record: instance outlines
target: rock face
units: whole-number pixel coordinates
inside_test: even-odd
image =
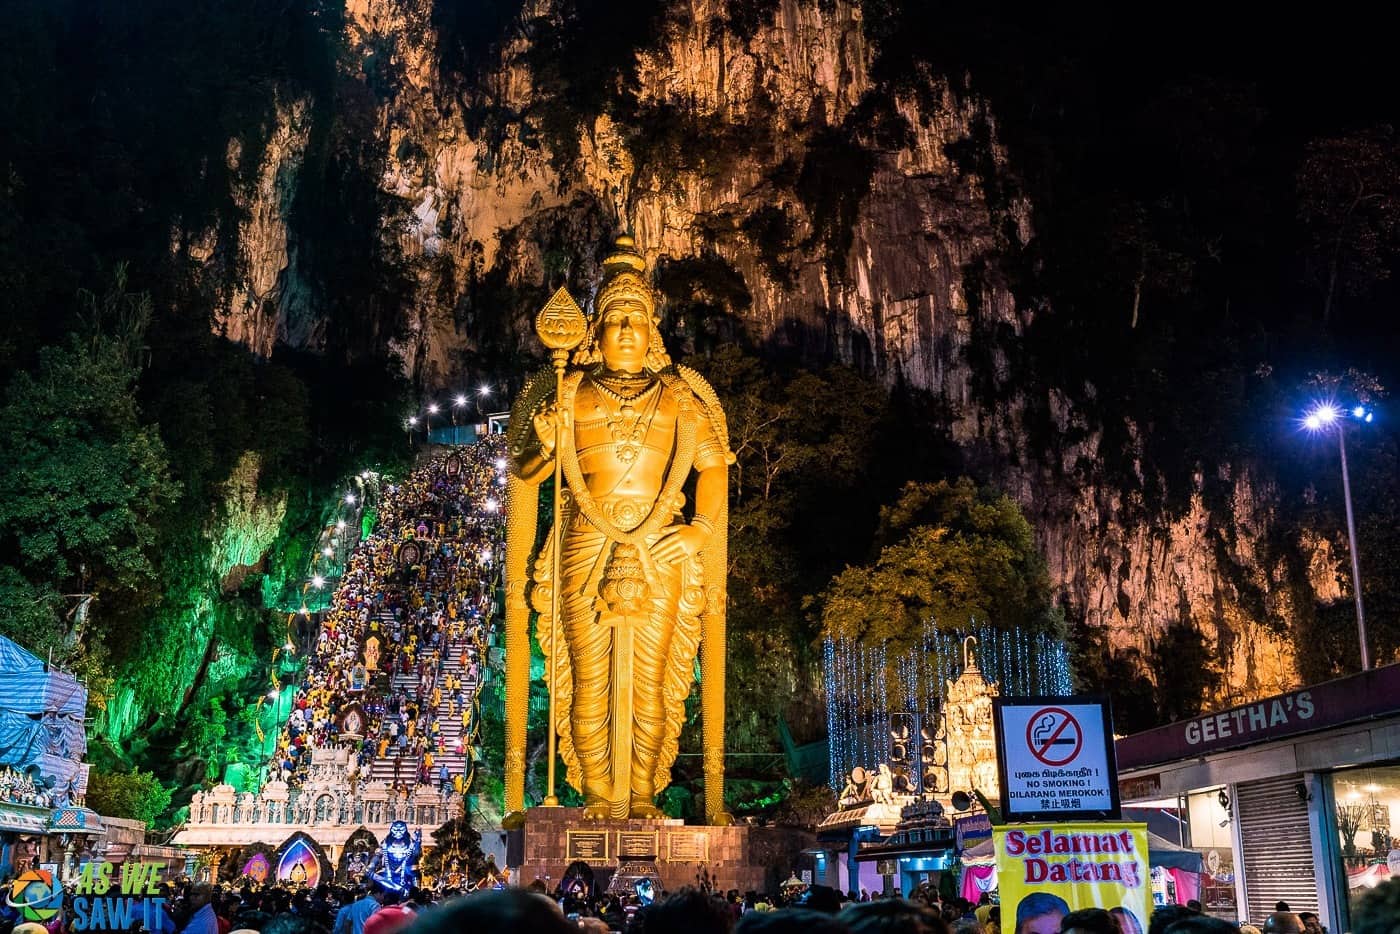
[[[461,39],[438,28],[431,0],[349,0],[342,80],[371,89],[373,144],[382,154],[383,242],[401,252],[411,279],[391,346],[413,378],[430,387],[449,386],[484,346],[517,341],[547,289],[562,278],[583,283],[596,273],[589,251],[620,226],[630,226],[651,264],[726,311],[672,324],[683,343],[736,332],[773,351],[844,362],[928,389],[947,405],[951,437],[1027,508],[1070,616],[1109,628],[1113,646],[1148,652],[1166,626],[1186,620],[1201,628],[1224,666],[1226,692],[1237,698],[1280,690],[1296,679],[1288,626],[1293,612],[1286,595],[1289,570],[1262,549],[1278,496],[1267,478],[1246,464],[1224,478],[1234,495],[1210,506],[1199,491],[1184,510],[1153,512],[1132,495],[1089,480],[1081,466],[1102,459],[1103,433],[1063,397],[1027,398],[993,335],[1020,335],[1033,317],[999,275],[999,256],[1034,237],[1028,202],[1017,194],[986,103],[934,76],[916,93],[891,91],[875,82],[859,3],[674,1],[621,72],[604,72],[602,92],[617,106],[559,108],[572,94],[551,86],[538,51],[576,25],[553,0],[531,0],[503,28],[501,41],[455,72],[443,65]],[[307,140],[307,109],[294,102],[283,108],[254,191],[240,247],[240,270],[218,327],[265,355],[278,340],[316,349],[325,335],[305,306],[287,216]],[[1318,597],[1339,598],[1337,563],[1322,541],[1302,563]],[[1048,410],[1060,436],[1046,450],[1027,439],[1025,413]],[[1149,488],[1151,467],[1134,465]]]

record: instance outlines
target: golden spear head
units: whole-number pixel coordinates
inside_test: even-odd
[[[538,313],[535,322],[535,330],[542,343],[557,359],[561,354],[565,355],[580,344],[587,332],[587,319],[579,306],[569,293],[566,287],[561,286]]]

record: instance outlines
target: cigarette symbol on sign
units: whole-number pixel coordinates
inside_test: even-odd
[[[1083,734],[1077,721],[1068,711],[1058,707],[1042,708],[1031,716],[1026,726],[1026,737],[1031,754],[1043,764],[1054,767],[1064,766],[1075,759],[1081,750],[1083,741]],[[1052,747],[1069,747],[1065,749],[1056,749]]]
[[[1076,741],[1073,737],[1066,738],[1053,733],[1058,720],[1052,715],[1047,713],[1040,718],[1034,730],[1033,738],[1035,746],[1043,752],[1045,748],[1051,745],[1075,745]]]

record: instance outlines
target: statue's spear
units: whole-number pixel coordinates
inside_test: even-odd
[[[555,793],[556,752],[556,729],[554,707],[558,653],[561,649],[558,638],[561,603],[561,557],[562,539],[561,518],[562,470],[560,457],[566,418],[560,404],[563,393],[564,374],[570,352],[581,343],[587,331],[587,319],[565,287],[560,287],[537,315],[535,323],[536,332],[544,346],[550,350],[555,374],[554,468],[551,582],[550,592],[551,596],[549,676],[547,793],[542,805],[555,808],[560,804]]]

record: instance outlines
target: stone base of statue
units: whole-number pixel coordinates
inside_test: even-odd
[[[679,820],[586,820],[582,808],[534,808],[524,812],[524,826],[509,833],[508,860],[516,884],[527,885],[540,878],[552,892],[573,862],[585,862],[593,871],[598,891],[607,891],[615,873],[649,875],[653,872],[637,872],[642,865],[653,871],[665,891],[673,892],[684,886],[705,886],[718,891],[772,891],[799,866],[802,850],[816,842],[813,833],[794,829],[737,824],[724,827],[687,825]]]

